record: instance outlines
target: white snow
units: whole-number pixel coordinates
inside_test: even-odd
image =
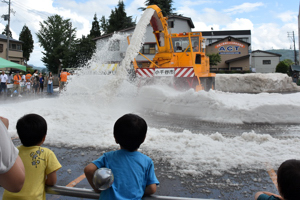
[[[13,136],[17,136],[15,127],[18,119],[27,113],[36,113],[42,115],[48,123],[48,132],[45,144],[75,148],[90,147],[101,149],[118,148],[114,141],[112,130],[115,121],[125,113],[136,113],[146,118],[148,111],[168,117],[174,115],[184,118],[189,117],[204,121],[234,124],[251,123],[292,124],[300,124],[300,94],[297,87],[293,85],[287,76],[279,74],[217,75],[216,80],[216,90],[207,92],[203,91],[196,92],[192,89],[184,92],[177,91],[163,84],[140,87],[127,81],[124,77],[119,81],[120,75],[97,75],[90,72],[87,66],[78,75],[74,75],[67,86],[67,91],[63,93],[57,98],[42,98],[30,101],[5,103],[0,105],[0,115],[6,117],[10,120],[9,133]],[[300,152],[300,141],[297,135],[290,139],[283,138],[279,139],[266,134],[258,134],[253,131],[243,133],[234,137],[228,137],[220,131],[210,135],[204,134],[202,129],[195,133],[185,130],[181,132],[176,132],[163,128],[149,127],[146,141],[141,147],[141,151],[157,161],[162,161],[170,164],[174,171],[183,174],[201,175],[209,173],[219,175],[234,168],[242,170],[253,169],[266,169],[267,164],[273,167],[277,168],[280,163],[289,158],[299,158]],[[88,65],[103,63],[101,57],[105,58],[107,46],[103,45],[103,49],[99,48],[93,58]],[[137,48],[133,48],[126,55],[133,55]],[[299,126],[294,126],[295,131],[300,130]]]
[[[42,115],[48,121],[48,131],[46,143],[56,146],[77,147],[94,147],[98,149],[118,148],[113,139],[112,128],[115,121],[124,114],[131,112],[139,114],[143,117],[146,110],[159,114],[165,114],[166,119],[169,115],[175,115],[183,117],[187,116],[213,122],[240,123],[296,123],[300,122],[299,115],[300,93],[283,94],[275,93],[246,94],[215,91],[205,92],[195,92],[191,90],[184,92],[180,92],[166,86],[147,86],[139,89],[125,80],[119,88],[112,90],[116,91],[113,97],[106,95],[111,88],[106,84],[117,76],[91,75],[74,76],[68,86],[67,91],[58,98],[46,98],[34,100],[30,102],[0,104],[1,115],[10,119],[9,133],[13,136],[17,136],[15,126],[18,119],[26,113],[36,113]],[[298,137],[287,139],[279,139],[266,135],[257,134],[253,131],[234,137],[228,137],[221,133],[215,133],[211,135],[204,134],[200,129],[196,134],[186,130],[182,132],[174,132],[164,128],[159,129],[150,127],[145,143],[141,147],[142,151],[154,159],[170,163],[175,171],[184,175],[189,174],[203,175],[209,172],[217,175],[232,168],[249,169],[266,169],[266,163],[277,168],[280,163],[289,158],[298,158],[300,154],[300,141]]]

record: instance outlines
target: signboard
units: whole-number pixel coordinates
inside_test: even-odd
[[[237,54],[241,54],[240,49],[241,48],[245,48],[245,45],[241,43],[237,42],[229,41],[225,42],[222,42],[216,45],[215,46],[216,50],[218,48],[219,53],[220,55]]]
[[[174,76],[175,72],[174,68],[156,68],[154,73],[156,77],[157,76]]]

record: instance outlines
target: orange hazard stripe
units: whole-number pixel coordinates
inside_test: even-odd
[[[83,174],[77,178],[69,183],[69,184],[66,185],[66,187],[74,187],[75,186],[84,179],[86,178],[85,174]]]

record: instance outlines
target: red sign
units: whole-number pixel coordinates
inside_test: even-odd
[[[230,42],[224,42],[220,43],[214,47],[217,48],[218,48],[225,45],[235,45],[240,47],[245,48],[245,45],[242,44],[237,42],[233,42],[229,41]]]

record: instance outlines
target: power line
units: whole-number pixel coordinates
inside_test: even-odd
[[[28,12],[39,15],[41,16],[41,15],[46,18],[47,18],[51,15],[46,14],[46,12],[42,12],[27,6],[19,2],[13,2],[13,5],[27,12]]]

